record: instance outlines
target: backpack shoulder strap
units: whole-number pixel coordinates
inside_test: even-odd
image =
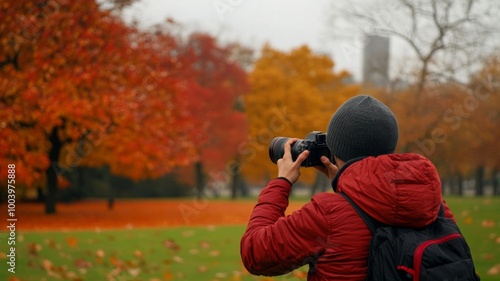
[[[376,230],[379,227],[383,226],[383,224],[374,219],[370,216],[364,211],[349,197],[344,193],[342,192],[337,193],[339,194],[345,198],[355,210],[358,214],[363,220],[369,228],[373,234]]]
[[[376,229],[384,225],[370,216],[363,210],[348,196],[344,193],[342,192],[337,193],[339,194],[345,198],[355,210],[358,214],[361,217],[372,232],[373,233],[375,233]],[[440,217],[444,217],[444,205],[445,204],[441,203],[438,215]]]

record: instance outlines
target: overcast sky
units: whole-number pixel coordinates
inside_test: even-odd
[[[352,46],[361,43],[353,41],[341,44],[332,41],[328,24],[331,6],[329,0],[275,0],[271,1],[257,0],[141,0],[126,12],[127,19],[133,17],[146,26],[163,21],[169,17],[180,23],[190,30],[203,30],[215,35],[222,40],[237,41],[258,50],[266,43],[270,43],[272,47],[286,51],[304,44],[308,45],[315,51],[330,55],[336,63],[335,71],[346,69],[351,72],[358,82],[361,78],[361,57],[362,53],[360,47],[352,49],[347,55],[343,48],[348,45]]]

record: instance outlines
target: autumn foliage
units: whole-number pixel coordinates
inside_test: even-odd
[[[377,96],[385,102],[395,113],[399,121],[400,138],[397,152],[417,152],[431,159],[439,170],[445,184],[450,184],[452,188],[460,186],[464,178],[475,178],[478,196],[482,194],[481,180],[489,174],[489,180],[492,184],[494,193],[498,193],[498,182],[497,175],[500,164],[499,145],[500,112],[499,61],[497,56],[491,56],[484,60],[483,68],[470,77],[470,81],[466,83],[451,81],[445,83],[427,82],[419,93],[414,85],[410,85],[406,88],[393,92],[379,90]],[[458,191],[450,190],[461,195],[463,190]]]
[[[158,177],[202,158],[207,158],[221,167],[228,157],[203,157],[204,146],[217,145],[225,148],[228,155],[240,135],[244,135],[244,117],[235,107],[236,100],[246,91],[246,74],[232,55],[232,47],[222,47],[211,35],[195,34],[186,39],[169,31],[169,24],[176,24],[170,21],[151,30],[140,30],[123,22],[118,11],[92,0],[74,2],[38,1],[7,1],[0,6],[0,37],[0,115],[1,123],[0,158],[2,163],[16,164],[16,183],[29,188],[48,186],[48,213],[54,212],[55,193],[65,174],[80,165],[97,166],[108,165],[112,173],[135,179]],[[2,168],[2,178],[6,178],[6,170]]]
[[[187,140],[193,144],[195,149],[194,161],[195,165],[186,170],[190,175],[183,174],[186,179],[197,179],[195,183],[199,192],[204,192],[205,181],[202,177],[206,174],[210,175],[224,169],[226,164],[236,158],[238,144],[243,141],[247,133],[246,129],[245,116],[241,108],[242,97],[248,90],[247,74],[242,68],[235,53],[239,47],[238,45],[219,46],[214,38],[205,34],[195,33],[190,36],[179,51],[179,58],[186,67],[186,71],[180,74],[185,75],[179,79],[188,79],[192,83],[185,84],[186,94],[182,96],[188,104],[186,111],[192,122],[188,131]],[[187,181],[194,184],[192,180]]]
[[[325,131],[330,118],[343,101],[359,93],[372,94],[385,102],[398,116],[400,132],[399,152],[415,151],[431,158],[444,178],[480,176],[485,173],[492,174],[492,183],[498,183],[497,177],[500,164],[498,155],[500,93],[498,83],[500,61],[497,56],[487,57],[480,68],[464,83],[434,81],[425,79],[393,91],[385,89],[360,89],[347,72],[334,70],[335,63],[327,55],[317,54],[305,45],[289,51],[278,51],[267,45],[262,48],[256,61],[252,61],[251,51],[236,43],[223,44],[210,34],[177,32],[179,25],[172,19],[146,30],[124,22],[120,9],[134,1],[105,1],[7,0],[0,4],[0,77],[0,178],[7,179],[6,164],[15,164],[17,190],[43,188],[47,192],[47,213],[55,212],[56,190],[70,184],[64,177],[79,166],[98,167],[108,166],[111,173],[135,180],[159,177],[175,171],[183,181],[196,186],[200,194],[215,181],[225,188],[239,176],[253,184],[261,184],[276,175],[276,167],[268,158],[268,145],[273,138],[279,136],[303,138],[313,130]],[[310,184],[319,180],[314,169],[304,169],[303,183]]]
[[[279,136],[303,138],[312,131],[321,131],[326,132],[329,120],[335,111],[345,100],[359,93],[359,86],[355,84],[347,84],[346,80],[350,77],[347,72],[334,72],[334,62],[327,56],[313,53],[306,45],[287,52],[278,51],[269,46],[265,46],[262,50],[262,55],[256,62],[253,70],[250,74],[251,89],[245,98],[245,110],[248,117],[249,127],[249,139],[241,146],[240,150],[244,156],[244,173],[253,180],[276,177],[276,166],[270,160],[268,154],[269,144],[273,138]],[[300,178],[310,183],[313,181],[314,169],[310,169]]]

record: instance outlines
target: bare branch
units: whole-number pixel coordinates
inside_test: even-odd
[[[418,21],[416,8],[410,0],[401,0],[404,6],[410,10],[411,20],[411,26],[412,24],[411,31],[411,37],[415,36],[415,35],[417,32]]]

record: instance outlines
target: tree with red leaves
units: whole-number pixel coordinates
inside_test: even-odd
[[[81,164],[100,166],[106,164],[110,165],[112,172],[136,179],[164,174],[180,163],[189,163],[192,144],[184,138],[183,128],[189,128],[183,98],[178,95],[183,93],[179,78],[168,78],[168,68],[176,68],[175,57],[169,52],[176,47],[173,39],[166,36],[156,36],[138,31],[124,23],[113,10],[105,10],[93,0],[84,0],[75,2],[57,1],[8,1],[1,4],[0,47],[0,162],[16,164],[16,183],[27,187],[46,186],[46,213],[56,213],[56,194],[60,180],[64,173]],[[7,178],[6,169],[2,168],[1,178]]]
[[[238,160],[238,147],[247,136],[246,118],[243,112],[242,103],[243,96],[249,89],[247,75],[237,54],[243,48],[235,43],[224,46],[219,43],[211,35],[200,33],[193,33],[180,48],[179,56],[185,68],[185,77],[189,77],[190,82],[186,84],[185,98],[189,103],[188,114],[194,120],[192,132],[190,136],[195,145],[196,151],[196,158],[194,166],[196,192],[197,196],[203,196],[205,184],[210,183],[216,189],[226,186],[234,175],[231,168]],[[209,183],[204,177],[209,176]]]

